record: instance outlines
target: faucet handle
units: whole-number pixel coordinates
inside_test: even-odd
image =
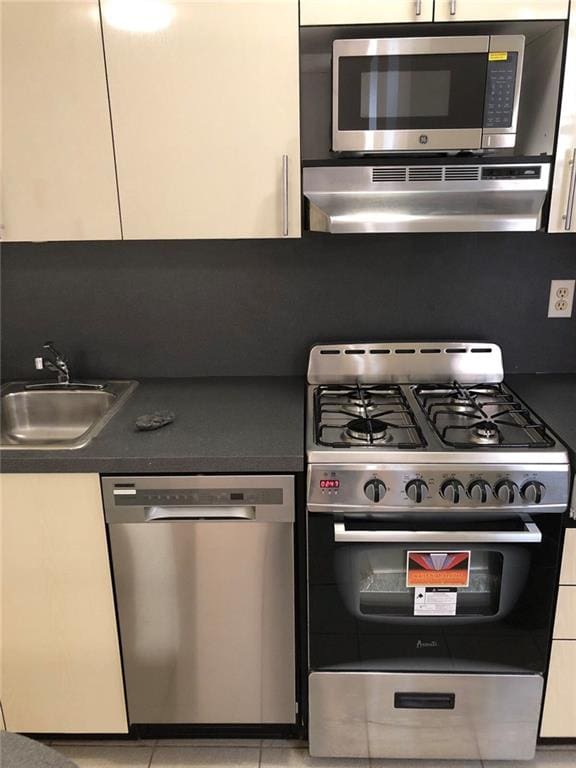
[[[51,352],[56,357],[62,357],[62,355],[55,349],[53,341],[46,341],[43,345],[43,349]]]

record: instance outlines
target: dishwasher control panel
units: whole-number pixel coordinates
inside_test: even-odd
[[[163,520],[251,520],[292,522],[294,518],[294,480],[292,476],[199,476],[174,476],[102,477],[102,489],[107,522],[111,524],[131,522],[153,522]]]
[[[135,486],[123,485],[115,485],[112,492],[114,499],[115,505],[128,506],[134,505],[139,506],[218,506],[231,504],[274,505],[283,504],[283,488],[259,488],[249,489],[235,488],[231,489],[211,488],[198,490],[188,489],[168,490],[162,489],[138,490]]]

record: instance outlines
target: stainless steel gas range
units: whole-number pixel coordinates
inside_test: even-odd
[[[378,344],[317,345],[310,352],[307,433],[308,478],[309,700],[310,752],[317,756],[507,759],[531,759],[535,749],[550,642],[562,531],[562,515],[568,507],[569,463],[567,452],[532,411],[503,384],[502,354],[498,346],[485,343]]]

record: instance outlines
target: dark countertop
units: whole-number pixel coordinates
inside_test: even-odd
[[[127,474],[149,473],[244,472],[301,472],[304,468],[304,449],[305,380],[298,378],[210,378],[143,380],[121,409],[87,447],[75,450],[32,451],[28,450],[0,450],[1,472],[89,472]],[[173,424],[153,432],[135,432],[134,421],[138,416],[156,410],[173,410],[177,416]]]
[[[91,472],[125,474],[141,473],[250,472],[302,472],[305,466],[305,380],[301,378],[235,378],[210,378],[143,380],[128,401],[87,447],[76,450],[37,451],[0,451],[0,466],[2,472]],[[576,374],[515,374],[506,377],[506,382],[557,434],[570,449],[576,462]],[[136,432],[133,425],[137,416],[155,410],[173,410],[177,416],[174,423],[155,432]]]
[[[576,374],[516,374],[506,376],[505,381],[526,403],[538,416],[542,418],[572,452],[572,457],[576,462]]]

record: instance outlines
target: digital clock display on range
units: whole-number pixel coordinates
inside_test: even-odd
[[[320,481],[320,489],[338,489],[340,486],[340,481],[337,479],[324,479]]]

